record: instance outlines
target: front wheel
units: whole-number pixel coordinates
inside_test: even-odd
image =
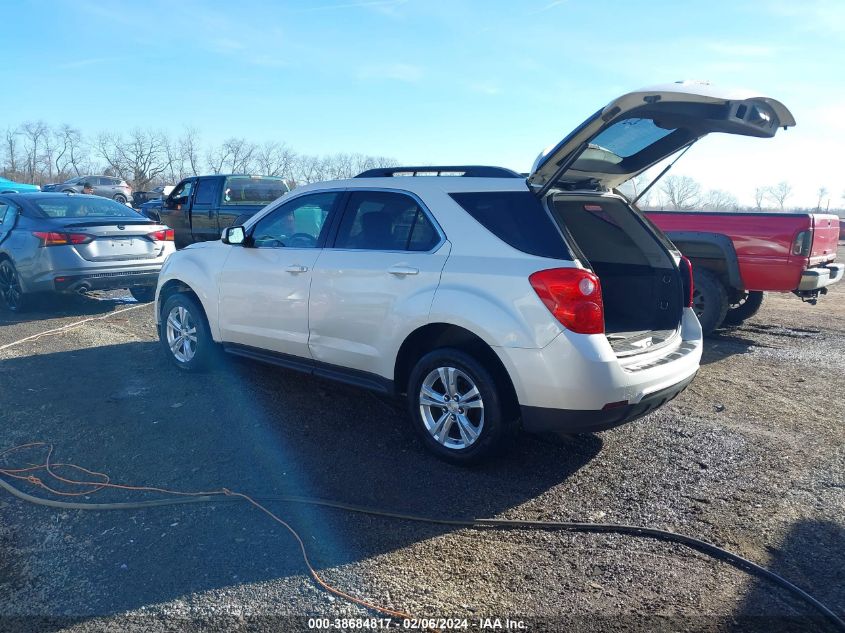
[[[3,260],[0,264],[0,300],[7,309],[12,312],[24,312],[28,304],[28,296],[23,292],[19,276],[12,262],[8,260]]]
[[[726,289],[717,275],[707,269],[697,268],[694,272],[693,308],[700,322],[704,336],[708,335],[721,326],[729,307],[729,303]]]
[[[140,286],[136,287],[129,288],[131,294],[135,300],[141,303],[148,303],[154,300],[156,287],[152,286]]]
[[[409,411],[414,428],[427,448],[442,459],[453,463],[466,464],[481,461],[501,452],[517,429],[517,422],[510,406],[502,400],[504,391],[484,366],[471,356],[457,349],[445,348],[428,353],[419,360],[413,370],[409,381],[408,396]]]
[[[738,298],[730,303],[724,322],[730,325],[738,325],[755,315],[761,307],[765,294],[763,291],[746,291],[740,294]]]
[[[193,297],[187,294],[179,293],[168,298],[162,309],[159,336],[163,348],[169,359],[182,371],[197,371],[207,369],[212,363],[217,352],[217,347],[211,335],[204,311]]]
[[[121,194],[116,194],[113,198],[115,201],[121,204],[125,204],[127,200],[125,196]]]

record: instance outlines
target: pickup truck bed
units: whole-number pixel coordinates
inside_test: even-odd
[[[724,324],[736,324],[756,313],[762,302],[764,292],[792,292],[811,304],[826,292],[826,287],[842,278],[845,265],[835,262],[839,233],[839,218],[832,214],[647,211],[645,216],[663,230],[685,256],[692,260],[697,288],[696,308],[704,330],[709,333]]]

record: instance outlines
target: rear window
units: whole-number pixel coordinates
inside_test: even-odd
[[[43,217],[56,218],[125,218],[138,219],[144,217],[125,205],[105,198],[93,197],[85,197],[65,196],[60,198],[49,198],[29,201]]]
[[[221,205],[266,205],[287,193],[289,189],[282,178],[268,177],[230,176],[225,181],[221,198]]]
[[[571,259],[571,255],[557,227],[539,201],[531,192],[509,192],[454,193],[449,195],[476,220],[500,239],[516,249],[528,254],[557,259]]]

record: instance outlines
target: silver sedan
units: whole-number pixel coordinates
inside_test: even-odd
[[[123,204],[102,197],[62,193],[0,194],[0,304],[12,311],[22,311],[33,294],[45,292],[81,293],[95,289],[106,290],[127,288],[138,301],[151,301],[154,297],[158,274],[166,258],[175,251],[173,230],[147,218]]]

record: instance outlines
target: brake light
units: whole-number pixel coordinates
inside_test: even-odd
[[[147,234],[147,237],[155,241],[174,241],[175,237],[175,233],[173,229],[164,229]]]
[[[682,255],[680,265],[679,265],[683,277],[682,282],[685,293],[685,307],[689,308],[693,306],[694,283],[693,272],[693,267],[691,262],[687,257]]]
[[[601,289],[598,277],[590,271],[577,268],[557,268],[538,271],[529,276],[529,281],[536,293],[552,314],[564,327],[576,333],[591,334],[599,334],[604,332],[604,319]]]
[[[811,248],[811,233],[808,231],[801,231],[796,236],[792,245],[791,253],[794,255],[803,256],[809,256]]]
[[[40,247],[50,246],[86,244],[94,240],[94,236],[86,234],[76,233],[48,232],[32,232],[33,236],[37,237],[41,242]]]

